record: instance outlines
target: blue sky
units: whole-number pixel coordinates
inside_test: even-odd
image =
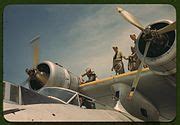
[[[132,33],[140,34],[138,29],[131,25],[122,18],[116,10],[115,8],[119,6],[134,14],[144,26],[146,26],[151,23],[158,20],[167,19],[174,21],[176,20],[176,11],[171,5],[151,4],[128,5],[104,4],[95,5],[87,4],[88,5],[81,4],[77,5],[65,4],[57,5],[9,5],[4,9],[3,20],[3,72],[4,72],[3,76],[4,80],[17,84],[23,82],[28,77],[25,73],[25,69],[31,67],[33,62],[32,52],[32,48],[30,44],[31,39],[38,34],[40,35],[40,62],[47,60],[59,63],[75,74],[80,75],[87,67],[91,67],[97,74],[99,78],[104,78],[113,75],[115,72],[111,72],[113,51],[111,46],[118,46],[121,51],[127,57],[130,53],[130,48],[133,44],[128,36]],[[124,61],[126,72],[127,70],[127,62]]]

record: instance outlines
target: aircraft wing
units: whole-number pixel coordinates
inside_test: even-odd
[[[167,76],[157,75],[155,74],[147,68],[142,70],[140,81],[134,96],[132,100],[128,100],[127,97],[131,89],[131,86],[136,75],[136,71],[126,73],[115,76],[108,78],[91,82],[89,83],[80,85],[80,92],[89,96],[108,105],[113,106],[115,106],[117,100],[113,100],[113,96],[116,96],[116,98],[119,98],[121,102],[123,107],[130,113],[134,116],[145,120],[170,121],[174,119],[176,115],[176,83],[174,78],[176,77],[172,76]]]

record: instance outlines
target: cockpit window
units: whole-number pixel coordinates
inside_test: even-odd
[[[65,102],[67,104],[75,105],[81,107],[79,108],[90,109],[112,109],[114,108],[109,108],[109,106],[107,106],[91,98],[81,94],[77,92],[74,92],[71,90],[66,89],[58,87],[45,87],[47,88],[43,88],[38,92],[41,94],[57,100]]]
[[[69,102],[67,101],[72,98],[75,93],[72,92],[64,89],[56,88],[44,88],[38,92],[43,95],[57,98],[65,102]]]
[[[10,102],[19,104],[19,86],[8,83],[3,82],[3,85],[4,89],[3,87],[4,91],[3,92],[4,96],[4,100]]]
[[[69,103],[70,104],[79,106],[77,94],[76,97],[72,99]]]
[[[86,98],[82,96],[79,96],[80,107],[83,108],[91,109],[95,109],[95,103],[90,99]]]

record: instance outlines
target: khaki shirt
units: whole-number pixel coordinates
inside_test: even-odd
[[[117,52],[117,56],[115,52],[115,55],[113,57],[113,67],[122,61],[122,56],[123,56],[121,52],[119,51]]]

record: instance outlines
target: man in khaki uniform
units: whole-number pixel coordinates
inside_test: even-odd
[[[135,44],[136,44],[137,39],[135,34],[131,34],[130,37],[134,43],[134,47],[131,46],[131,52],[132,52],[130,56],[131,56],[132,59],[131,60],[129,63],[129,65],[131,65],[130,69],[127,69],[131,71],[137,70],[141,62],[137,55]],[[147,65],[143,65],[143,67],[147,67]]]
[[[124,65],[122,59],[123,58],[125,58],[120,51],[119,52],[117,45],[116,47],[112,47],[115,53],[115,55],[113,57],[113,65],[111,69],[112,72],[114,70],[116,72],[116,76],[118,74],[121,74],[125,72],[124,69]]]
[[[125,56],[125,60],[128,60],[128,69],[129,71],[133,71],[137,69],[136,66],[136,61],[132,54],[130,56],[129,55],[127,59]]]
[[[131,55],[130,55],[126,58],[125,56],[125,60],[128,60],[128,70],[131,71],[137,70],[141,62],[138,58],[138,57],[134,50],[135,50],[134,47],[131,47]]]
[[[133,42],[134,42],[134,46],[131,46],[131,51],[133,55],[135,53],[136,55],[136,49],[137,51],[135,44],[136,46],[137,38],[135,34],[131,34],[130,37]]]
[[[88,68],[85,70],[86,72],[80,76],[83,78],[85,76],[89,77],[88,78],[88,80],[84,83],[95,81],[97,77],[97,76],[94,71],[91,70],[91,68]]]

